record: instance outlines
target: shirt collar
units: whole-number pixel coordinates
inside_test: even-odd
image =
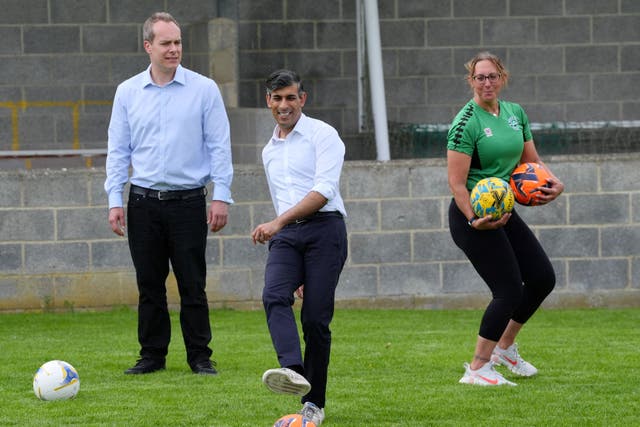
[[[300,118],[294,127],[293,132],[299,133],[304,136],[308,131],[310,126],[310,121],[307,116],[303,113],[302,112]]]
[[[308,132],[310,124],[309,118],[302,112],[298,121],[294,127],[291,133],[297,133],[303,136]],[[275,141],[283,140],[283,138],[279,138],[278,133],[279,135],[279,128],[277,124],[273,130],[272,140]]]
[[[178,83],[184,86],[186,82],[186,73],[184,69],[180,63],[177,68],[173,80],[167,85],[174,83]],[[143,74],[142,83],[142,87],[146,87],[150,85],[157,85],[153,81],[151,77],[151,64],[147,67],[146,71],[141,74]]]

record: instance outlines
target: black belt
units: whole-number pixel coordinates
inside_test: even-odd
[[[299,219],[297,219],[293,222],[290,224],[300,224],[318,219],[326,217],[336,217],[343,218],[343,215],[338,211],[319,211],[315,213],[306,217]]]
[[[140,195],[160,200],[183,200],[199,196],[203,196],[207,194],[207,191],[205,187],[200,187],[195,189],[183,190],[157,190],[149,189],[132,184],[129,191],[133,194]]]

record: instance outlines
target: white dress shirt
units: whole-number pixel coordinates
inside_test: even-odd
[[[292,131],[284,139],[278,138],[278,125],[274,130],[273,136],[261,153],[271,195],[277,215],[280,215],[297,204],[311,191],[318,192],[328,200],[327,204],[321,208],[320,212],[333,211],[338,211],[345,217],[346,212],[339,188],[340,175],[344,161],[345,147],[336,130],[325,122],[308,117],[303,113]]]

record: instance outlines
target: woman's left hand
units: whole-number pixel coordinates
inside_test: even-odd
[[[546,204],[556,199],[564,190],[564,185],[561,181],[556,178],[548,178],[547,180],[548,186],[538,187],[537,189],[541,192],[536,195],[537,204],[542,205]]]

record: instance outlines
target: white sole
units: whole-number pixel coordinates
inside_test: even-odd
[[[311,385],[303,378],[299,381],[297,381],[285,372],[280,369],[267,370],[263,375],[262,380],[266,387],[275,393],[290,394],[304,396],[310,391]]]
[[[510,386],[517,386],[517,384],[509,381],[505,382],[496,383],[496,384],[489,383],[480,379],[476,381],[474,378],[469,378],[463,377],[459,382],[459,383],[485,387],[498,387],[507,385]]]

